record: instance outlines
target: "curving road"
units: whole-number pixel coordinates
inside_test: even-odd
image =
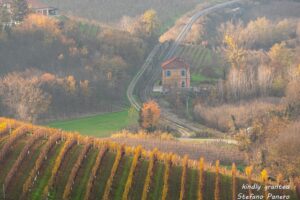
[[[179,34],[174,42],[171,46],[168,51],[164,57],[164,60],[171,58],[175,53],[179,45],[185,38],[190,30],[192,26],[197,20],[199,18],[215,11],[221,8],[223,8],[241,1],[242,0],[234,0],[218,4],[205,9],[195,13],[188,21]],[[150,53],[147,58],[145,62],[138,72],[132,80],[129,85],[127,91],[127,96],[131,104],[136,110],[140,110],[141,105],[134,96],[134,92],[136,88],[137,83],[142,77],[146,70],[152,67],[156,55],[159,51],[162,44],[157,44]],[[177,131],[181,133],[182,137],[189,137],[190,133],[202,131],[200,130],[204,128],[196,125],[183,119],[179,119],[176,115],[166,110],[163,110],[162,115],[162,121],[167,124],[171,127],[176,129]],[[143,101],[148,101],[151,97],[151,92],[154,84],[156,80],[158,80],[161,73],[161,70],[159,66],[154,66],[152,74],[146,82],[145,88],[142,88],[143,91],[138,92],[143,94],[140,98]]]

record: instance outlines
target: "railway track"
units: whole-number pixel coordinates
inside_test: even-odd
[[[146,80],[143,80],[146,82],[145,87],[140,89],[140,91],[136,94],[143,94],[139,96],[139,97],[142,102],[144,102],[151,99],[151,95],[152,89],[155,83],[159,79],[161,72],[160,65],[152,66],[155,62],[154,60],[162,45],[163,44],[157,44],[150,53],[141,68],[132,80],[127,90],[127,96],[131,104],[138,112],[141,108],[141,104],[137,100],[134,95],[135,89],[139,81],[143,76],[147,69],[153,67],[151,76]],[[169,49],[165,56],[163,60],[171,58],[175,53],[179,45],[185,38],[190,30],[192,26],[197,20],[199,18],[213,12],[217,10],[235,4],[241,0],[233,0],[227,2],[218,4],[197,12],[190,18],[179,34],[174,42]],[[175,129],[184,137],[190,137],[191,133],[200,132],[202,128],[201,128],[176,117],[168,111],[164,110],[162,114],[162,122],[167,125]]]

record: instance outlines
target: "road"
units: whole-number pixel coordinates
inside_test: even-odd
[[[143,76],[147,69],[152,68],[152,75],[146,80],[144,80],[146,83],[144,88],[140,88],[140,91],[137,92],[137,94],[143,94],[139,96],[141,101],[146,101],[151,99],[151,94],[153,86],[159,78],[161,74],[161,70],[159,65],[153,67],[154,62],[155,63],[154,59],[160,49],[162,44],[157,44],[150,53],[145,61],[143,65],[135,76],[132,80],[127,90],[127,96],[131,104],[136,110],[140,110],[141,106],[140,102],[137,101],[134,95],[135,90],[137,85],[139,81]],[[217,10],[239,2],[241,0],[235,0],[222,3],[218,4],[197,12],[189,19],[187,23],[183,28],[170,48],[164,57],[163,61],[172,57],[176,51],[180,43],[184,40],[191,28],[194,23],[201,17],[211,13]],[[203,128],[206,128],[192,122],[188,122],[187,120],[178,118],[176,115],[167,110],[163,109],[162,116],[162,122],[175,129],[181,133],[182,137],[188,138],[192,133],[199,132],[203,131]]]

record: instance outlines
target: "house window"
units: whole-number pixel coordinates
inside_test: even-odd
[[[181,86],[183,88],[187,87],[186,86],[185,81],[182,81]]]
[[[56,10],[52,9],[54,10],[49,10],[49,15],[54,15],[52,16],[56,15]]]
[[[172,71],[168,70],[166,72],[166,77],[170,77],[171,76],[171,72]]]
[[[184,70],[181,71],[181,76],[185,76],[186,75],[186,71]]]

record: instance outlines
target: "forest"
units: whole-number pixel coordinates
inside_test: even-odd
[[[1,105],[0,112],[5,115],[32,122],[69,117],[71,116],[119,110],[126,106],[125,92],[127,84],[138,68],[152,44],[151,43],[155,37],[156,21],[156,13],[150,10],[136,20],[132,33],[107,26],[102,26],[77,19],[65,17],[58,18],[51,18],[29,13],[24,17],[24,21],[19,26],[2,29],[0,36],[0,56],[1,62],[0,66],[1,80],[0,92],[1,98]]]

